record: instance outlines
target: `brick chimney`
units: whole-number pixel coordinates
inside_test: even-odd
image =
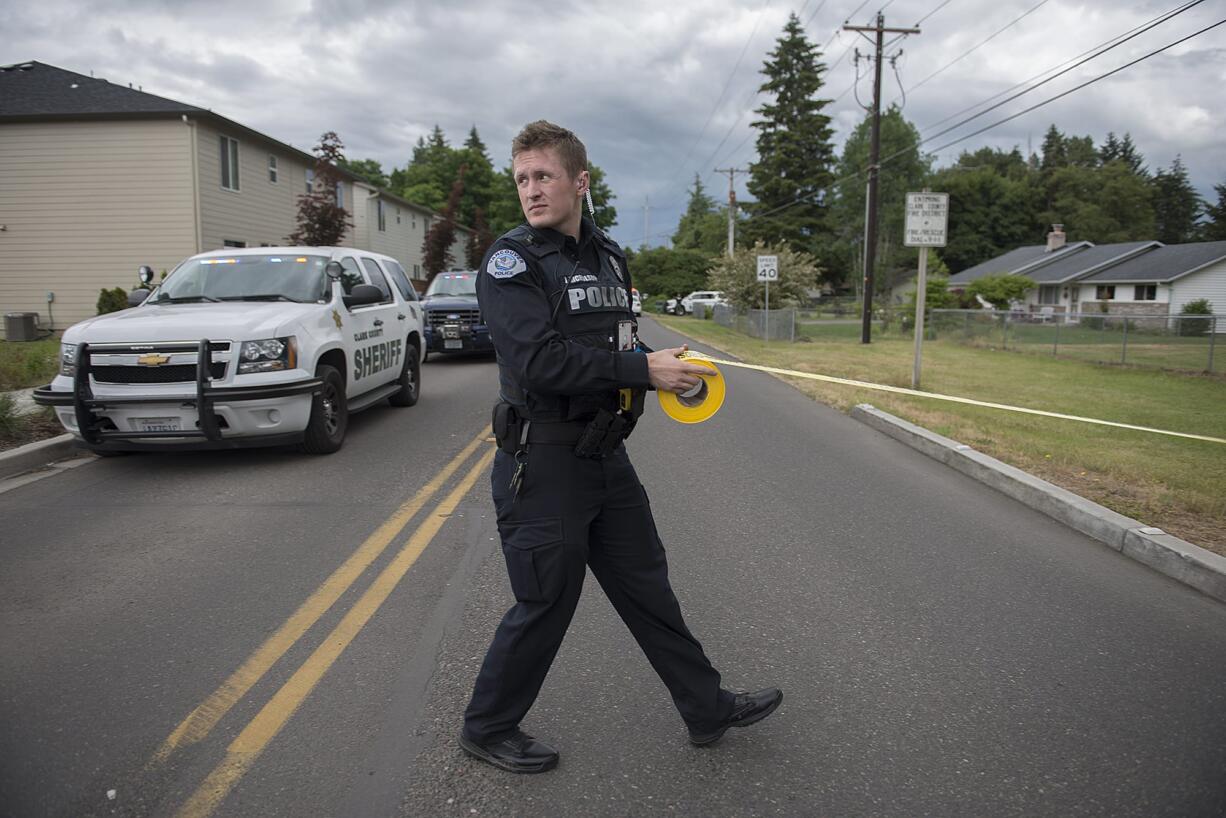
[[[1047,240],[1046,251],[1051,252],[1055,251],[1065,246],[1066,242],[1066,235],[1063,228],[1063,224],[1052,224],[1052,231],[1047,234]]]

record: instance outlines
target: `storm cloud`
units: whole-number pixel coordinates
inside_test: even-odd
[[[475,124],[499,166],[506,164],[511,136],[527,121],[546,117],[576,130],[609,177],[620,218],[614,235],[626,244],[663,243],[674,228],[695,172],[717,198],[726,195],[726,178],[713,173],[714,167],[744,167],[755,158],[751,131],[762,64],[792,10],[799,14],[812,41],[824,46],[828,98],[839,144],[864,116],[853,92],[854,50],[871,48],[860,36],[839,30],[849,13],[862,25],[884,4],[887,25],[910,26],[939,7],[941,0],[901,0],[858,6],[853,2],[768,2],[628,0],[622,3],[514,4],[480,0],[446,3],[364,0],[173,2],[169,0],[45,0],[0,8],[0,64],[36,60],[126,84],[216,112],[308,151],[326,129],[339,132],[352,158],[376,158],[388,169],[407,163],[414,143],[437,124],[458,144]],[[912,87],[1036,4],[953,0],[922,23],[922,33],[896,42],[898,76],[885,66],[883,101],[905,101],[904,113],[926,136],[947,125],[929,126],[1174,8],[1176,3],[1051,0],[920,87]],[[1037,150],[1048,124],[1101,142],[1107,132],[1130,132],[1152,171],[1181,156],[1202,195],[1226,180],[1226,111],[1221,101],[1226,79],[1225,25],[1034,112],[942,151],[938,165],[983,145]],[[931,149],[1218,21],[1221,7],[1208,1],[1007,106],[926,145]],[[872,97],[868,69],[861,63],[860,99]]]

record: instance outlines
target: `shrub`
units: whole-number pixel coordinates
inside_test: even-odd
[[[757,255],[777,255],[779,264],[778,280],[771,284],[771,304],[777,308],[796,306],[804,302],[809,289],[815,288],[821,269],[814,257],[806,253],[793,250],[785,243],[770,247],[758,241],[752,248],[738,247],[733,258],[723,257],[715,261],[709,280],[710,289],[722,291],[724,298],[739,309],[761,309],[765,299],[765,285],[757,280]]]
[[[4,393],[0,393],[0,438],[12,438],[17,436],[21,426],[21,419],[16,409],[15,399],[11,395]]]
[[[96,304],[97,314],[101,315],[122,310],[128,308],[127,291],[120,287],[110,289],[102,288]]]
[[[973,297],[977,295],[990,302],[996,310],[1009,310],[1013,302],[1023,300],[1027,291],[1035,287],[1035,282],[1024,276],[1005,273],[984,276],[971,283],[967,289],[968,294]]]
[[[1208,333],[1213,323],[1213,309],[1211,303],[1204,298],[1186,302],[1181,309],[1178,335],[1183,336],[1200,336]]]

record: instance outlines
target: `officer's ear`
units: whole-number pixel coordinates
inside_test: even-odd
[[[590,175],[587,170],[583,170],[576,176],[577,193],[580,197],[590,188]]]

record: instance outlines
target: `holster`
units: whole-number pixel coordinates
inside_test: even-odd
[[[613,452],[616,448],[631,433],[635,420],[625,413],[614,413],[602,408],[583,430],[573,450],[575,455],[583,458],[600,459]]]
[[[509,454],[514,455],[520,446],[524,421],[518,414],[514,405],[504,401],[500,401],[494,405],[493,411],[492,428],[499,449]]]

